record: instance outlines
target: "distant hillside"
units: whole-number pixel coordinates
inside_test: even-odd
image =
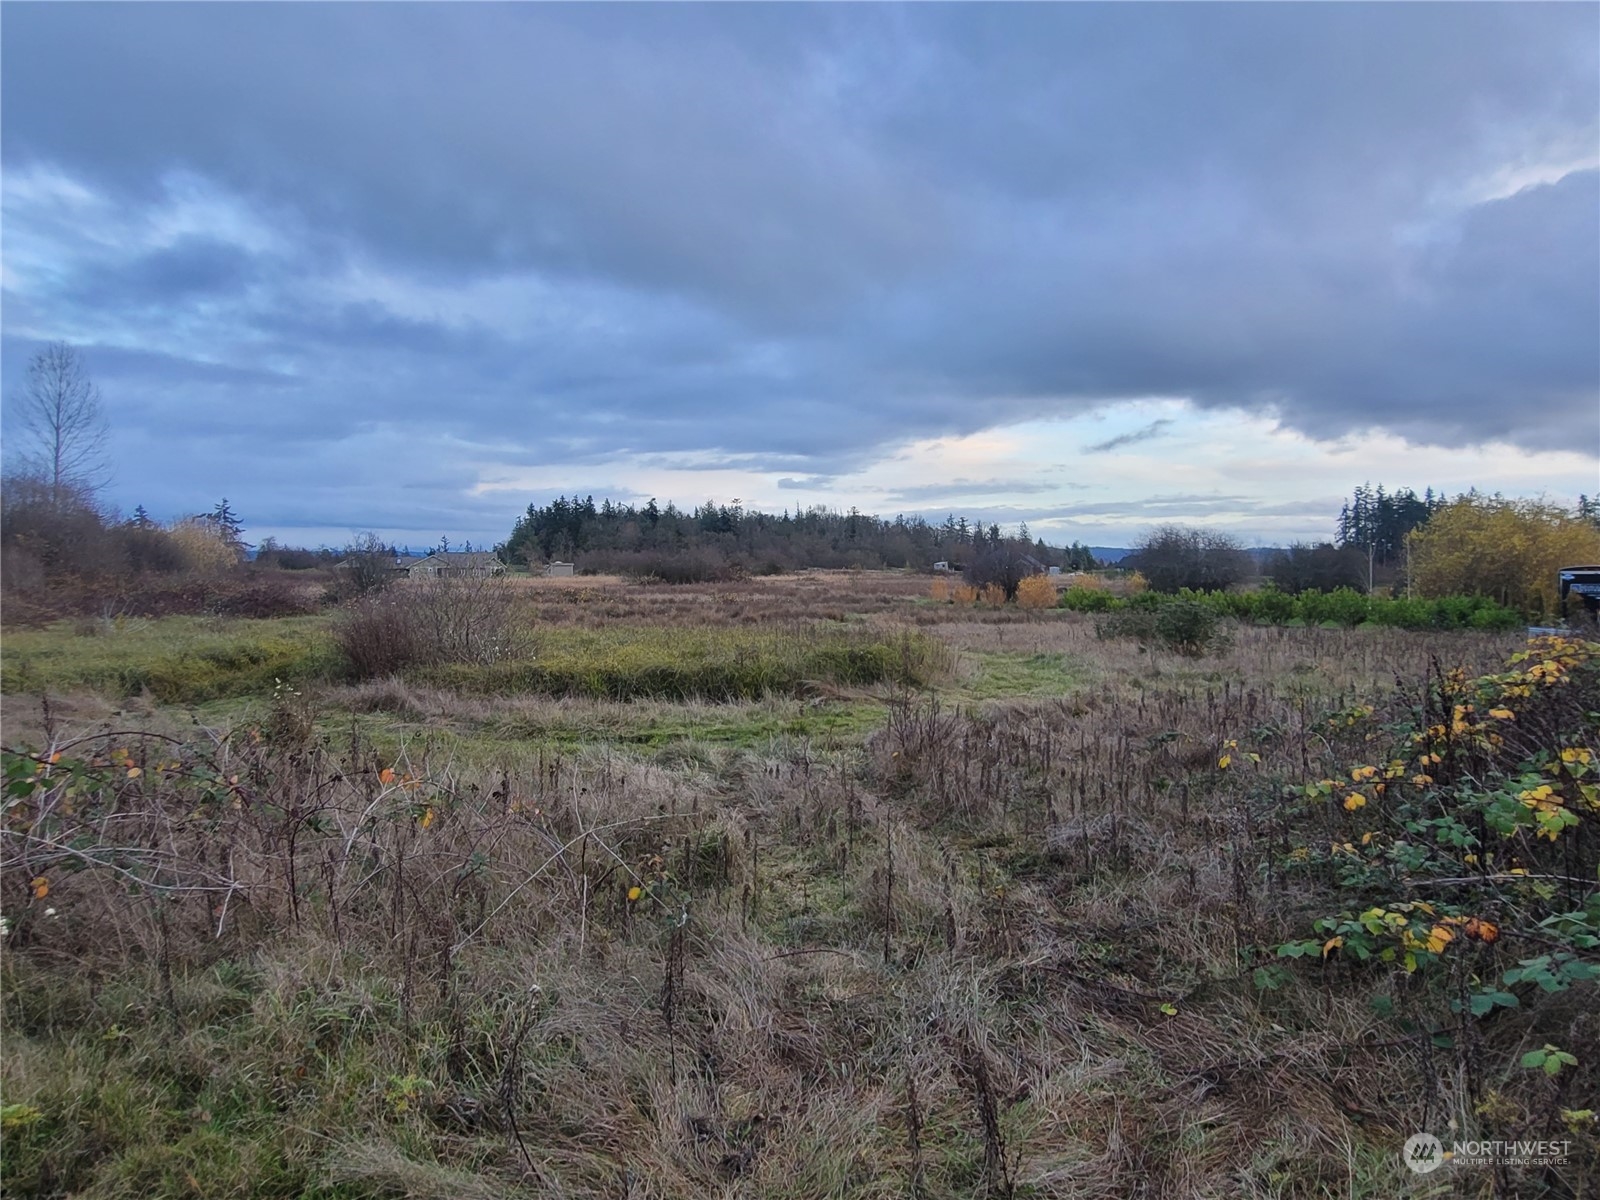
[[[1089,550],[1096,560],[1109,565],[1114,565],[1133,552],[1131,548],[1117,547],[1091,546]]]

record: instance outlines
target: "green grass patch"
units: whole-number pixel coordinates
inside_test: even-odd
[[[392,714],[354,714],[334,708],[318,719],[318,729],[332,742],[348,739],[353,725],[380,753],[397,754],[402,744],[414,748],[420,744],[462,765],[493,767],[525,763],[543,751],[575,750],[598,744],[654,751],[683,743],[770,752],[800,740],[841,748],[857,746],[884,721],[886,710],[882,705],[851,701],[829,702],[770,701],[756,704],[662,706],[654,711],[621,706],[535,716],[516,714],[486,720],[456,719],[446,724],[416,721]]]
[[[979,662],[979,673],[957,689],[962,698],[978,700],[1061,695],[1073,691],[1090,679],[1089,669],[1073,663],[1062,654],[992,652],[973,654]]]
[[[539,633],[534,658],[487,665],[451,664],[417,669],[408,675],[417,682],[469,693],[506,695],[522,693],[615,700],[653,699],[730,701],[806,693],[813,685],[862,686],[892,682],[923,686],[938,677],[943,649],[924,635],[908,633],[893,637],[862,631],[830,630],[777,631],[716,628],[617,627],[603,630],[562,629]]]
[[[156,619],[85,623],[60,622],[40,630],[8,631],[0,671],[0,690],[10,693],[91,689],[113,697],[131,697],[147,691],[163,703],[188,703],[269,692],[277,680],[295,683],[336,676],[341,669],[324,617],[300,617],[254,620],[180,616]]]

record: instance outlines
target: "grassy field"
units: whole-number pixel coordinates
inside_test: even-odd
[[[1493,915],[1504,936],[1409,972],[1326,952],[1301,964],[1279,953],[1338,910],[1426,899],[1388,894],[1377,858],[1356,881],[1339,847],[1407,836],[1399,781],[1346,805],[1294,800],[1337,775],[1346,790],[1449,671],[1500,678],[1525,639],[1510,635],[1238,626],[1215,653],[1192,658],[1101,635],[1089,615],[928,605],[924,579],[836,573],[674,589],[612,581],[520,581],[529,658],[348,680],[329,618],[58,627],[5,635],[4,1046],[0,1185],[8,1197],[969,1197],[1590,1195],[1600,1169],[1593,1119],[1600,1068],[1594,986],[1513,988],[1522,1003],[1451,1015],[1452,991],[1539,951],[1537,879],[1512,884]],[[1503,720],[1536,745],[1597,751],[1595,674],[1575,656]],[[1408,1170],[1399,1150],[1410,1133],[1569,1140],[1565,1166]],[[1547,1045],[1577,1059],[1554,1073],[1518,1064]],[[1558,873],[1535,836],[1524,873]],[[1588,842],[1551,841],[1577,870]]]

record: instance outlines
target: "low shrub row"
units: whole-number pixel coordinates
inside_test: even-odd
[[[59,579],[49,587],[27,592],[13,590],[7,595],[4,616],[7,628],[41,627],[59,619],[75,617],[112,617],[219,616],[261,619],[301,616],[317,612],[321,605],[321,590],[316,579],[299,578],[282,572],[242,568],[224,573],[173,575],[151,573]]]
[[[1253,591],[1229,592],[1198,592],[1185,589],[1175,594],[1145,592],[1125,600],[1103,591],[1075,587],[1064,591],[1057,605],[1067,610],[1090,613],[1111,613],[1126,610],[1154,612],[1174,603],[1198,605],[1218,615],[1256,624],[1357,626],[1367,624],[1415,630],[1515,630],[1525,623],[1520,613],[1483,596],[1454,596],[1432,599],[1372,597],[1346,587],[1329,592],[1309,591],[1293,596],[1269,585]]]

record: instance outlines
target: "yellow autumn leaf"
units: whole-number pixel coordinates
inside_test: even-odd
[[[386,786],[393,783],[396,777],[394,769],[386,767],[379,771],[379,783]]]
[[[1351,770],[1351,779],[1356,782],[1362,782],[1372,779],[1377,773],[1377,768],[1373,766],[1360,766]]]
[[[1225,770],[1231,765],[1231,755],[1227,754],[1223,754],[1218,760],[1218,768]]]
[[[134,779],[140,777],[142,774],[142,769],[137,766],[132,766],[127,769],[127,778]]]
[[[1490,709],[1489,715],[1494,718],[1502,720],[1515,720],[1515,715],[1511,710],[1501,707]]]
[[[1353,792],[1343,801],[1343,807],[1348,811],[1353,812],[1362,807],[1367,803],[1367,797],[1363,794],[1359,792]]]
[[[1341,936],[1336,936],[1327,940],[1322,947],[1322,957],[1326,958],[1333,950],[1340,948],[1344,945],[1344,938]]]
[[[429,829],[434,822],[435,818],[435,811],[431,806],[426,809],[418,821],[419,825],[422,829]]]
[[[629,888],[627,895],[628,901],[633,902],[639,900],[643,893],[642,888],[636,885]]]
[[[48,896],[50,889],[48,878],[44,876],[37,876],[32,879],[30,885],[35,899],[43,899]]]

